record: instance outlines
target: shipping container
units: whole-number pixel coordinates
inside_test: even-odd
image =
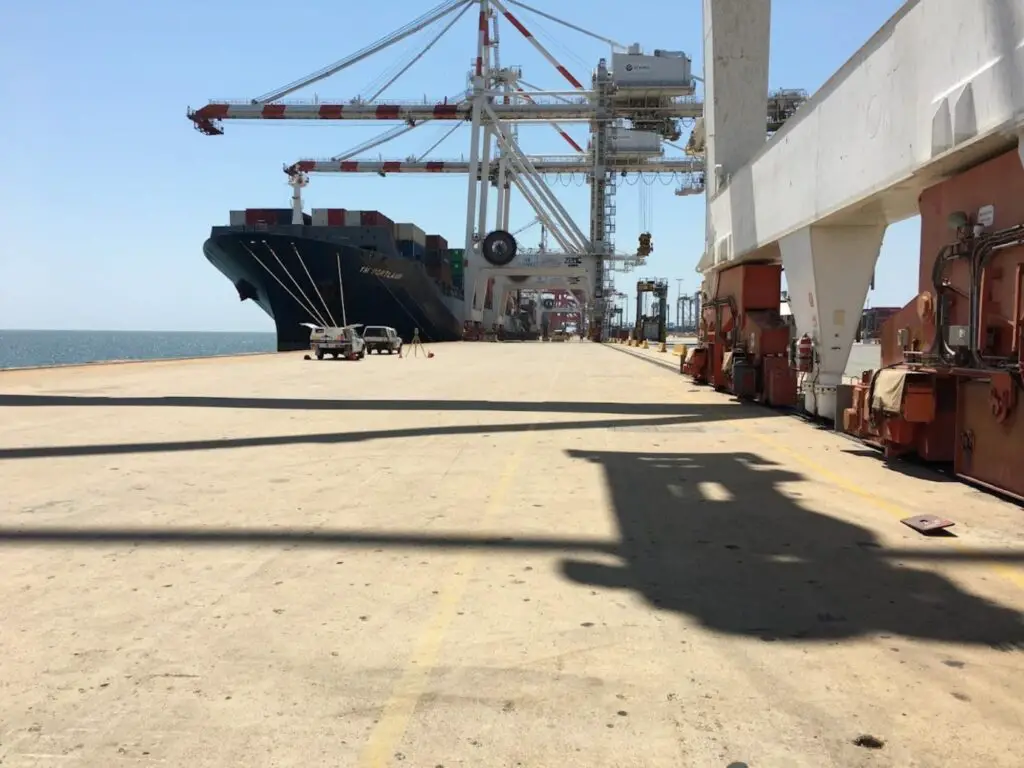
[[[229,214],[229,226],[244,226],[246,223],[246,210],[232,210]]]
[[[345,209],[326,208],[328,209],[312,209],[312,224],[315,226],[346,226],[345,213]]]
[[[360,211],[360,226],[378,226],[389,227],[393,229],[395,225],[393,221],[378,211]]]
[[[442,261],[442,253],[438,251],[427,249],[425,251],[423,260],[426,265],[433,267],[439,267]]]
[[[291,224],[292,214],[291,209],[286,208],[284,209],[246,209],[244,213],[245,224],[249,226],[262,225],[274,225]]]
[[[396,246],[400,255],[406,258],[420,262],[424,261],[426,251],[423,245],[417,243],[410,240],[396,240]]]
[[[449,249],[447,252],[449,262],[451,266],[453,273],[461,273],[464,268],[464,249]]]
[[[441,235],[426,235],[426,246],[428,251],[437,251],[448,250],[448,243]]]
[[[427,236],[423,230],[413,224],[407,223],[401,223],[396,225],[396,239],[400,241],[412,241],[425,248]]]
[[[361,226],[361,221],[362,211],[345,210],[344,219],[345,226],[356,227]]]

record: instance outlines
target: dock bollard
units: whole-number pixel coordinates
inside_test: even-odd
[[[667,350],[667,345],[665,342],[661,342],[659,345],[658,351],[661,353],[665,353]]]
[[[649,349],[649,344],[647,340],[645,339],[642,344],[642,348],[645,349]]]

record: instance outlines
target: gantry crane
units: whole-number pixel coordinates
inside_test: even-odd
[[[376,139],[328,161],[301,160],[288,166],[297,207],[309,172],[429,173],[452,172],[468,174],[465,244],[466,303],[468,319],[479,320],[482,314],[480,282],[502,275],[586,279],[592,328],[602,329],[610,309],[604,295],[614,289],[607,266],[617,262],[628,267],[643,264],[650,233],[634,254],[614,254],[615,175],[635,172],[690,175],[689,189],[696,188],[703,175],[703,160],[694,157],[664,158],[661,143],[680,138],[680,120],[701,115],[689,58],[680,52],[660,51],[645,56],[638,45],[626,46],[515,0],[447,0],[410,23],[361,50],[310,75],[251,100],[212,102],[187,114],[198,130],[207,135],[222,135],[225,120],[374,120],[403,122]],[[475,7],[478,19],[476,53],[468,91],[462,96],[431,103],[380,103],[374,99],[416,62],[463,15]],[[284,97],[349,67],[450,16],[442,31],[413,59],[368,100],[281,102]],[[466,163],[423,161],[364,161],[354,156],[429,121],[462,121],[471,126],[469,159]],[[600,59],[588,89],[546,49],[508,8],[507,2],[612,46],[611,61]],[[498,17],[504,17],[560,74],[572,90],[541,92],[523,81],[520,69],[500,66]],[[511,187],[523,195],[563,252],[546,254],[545,263],[530,267],[517,266],[518,245],[508,231]],[[585,173],[590,184],[590,221],[587,233],[578,226],[542,178],[543,173]],[[514,125],[523,121],[549,121],[577,154],[571,157],[550,158],[530,157],[520,146]],[[559,123],[587,122],[591,136],[585,151]],[[496,187],[497,201],[494,228],[489,227],[488,198],[490,186]]]
[[[646,332],[649,321],[655,319],[644,314],[644,298],[647,293],[655,296],[657,309],[656,326],[657,343],[664,345],[667,339],[668,297],[668,281],[664,278],[655,279],[647,278],[638,281],[636,287],[636,310],[634,338],[640,341],[646,340]]]

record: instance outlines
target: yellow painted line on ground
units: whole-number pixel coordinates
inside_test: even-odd
[[[377,725],[371,734],[360,757],[360,765],[376,768],[388,766],[401,743],[418,702],[426,690],[432,670],[436,665],[448,629],[456,616],[473,570],[482,553],[475,551],[463,555],[441,588],[435,612],[421,632],[408,663],[381,712]],[[484,529],[504,506],[514,479],[523,458],[526,440],[535,428],[528,425],[520,435],[512,454],[508,459],[489,502],[479,522]],[[549,394],[558,376],[556,369],[548,388]]]

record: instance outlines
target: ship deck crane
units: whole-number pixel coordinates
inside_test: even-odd
[[[423,172],[465,172],[468,176],[465,260],[467,319],[482,320],[481,293],[476,277],[506,269],[516,254],[515,240],[507,233],[512,187],[522,194],[569,259],[584,259],[593,327],[602,328],[606,316],[605,293],[614,289],[605,263],[614,263],[615,175],[638,167],[648,173],[695,173],[702,168],[700,159],[656,160],[663,152],[659,141],[679,139],[679,119],[698,117],[702,112],[687,56],[657,51],[643,61],[658,63],[674,74],[664,84],[641,80],[619,57],[644,56],[636,44],[620,54],[621,44],[515,0],[447,0],[399,29],[354,54],[254,99],[215,101],[187,113],[197,130],[207,135],[222,135],[225,120],[370,120],[403,122],[383,136],[332,159],[327,165],[298,163],[300,173],[335,171],[411,172],[418,164],[383,161],[375,168],[357,157],[360,152],[402,134],[427,121],[468,122],[471,127],[469,161],[462,166],[424,162]],[[283,101],[291,93],[335,74],[440,21],[447,25],[428,48],[473,6],[478,10],[476,49],[470,88],[463,98],[413,102],[353,99],[349,101]],[[612,46],[612,65],[600,60],[589,88],[561,64],[510,9],[514,5]],[[527,93],[518,71],[499,65],[498,18],[505,18],[555,69],[571,89]],[[523,121],[549,121],[578,154],[571,161],[534,158],[522,150],[514,126]],[[586,231],[578,226],[541,176],[553,172],[586,172],[590,181],[590,224]],[[558,123],[586,122],[591,136],[586,152]],[[489,226],[488,191],[493,184],[499,201],[493,227]],[[372,96],[377,96],[422,57],[422,51]],[[631,141],[655,143],[639,152],[622,150]],[[639,262],[635,255],[617,258],[618,263]],[[297,195],[302,184],[292,183]]]

